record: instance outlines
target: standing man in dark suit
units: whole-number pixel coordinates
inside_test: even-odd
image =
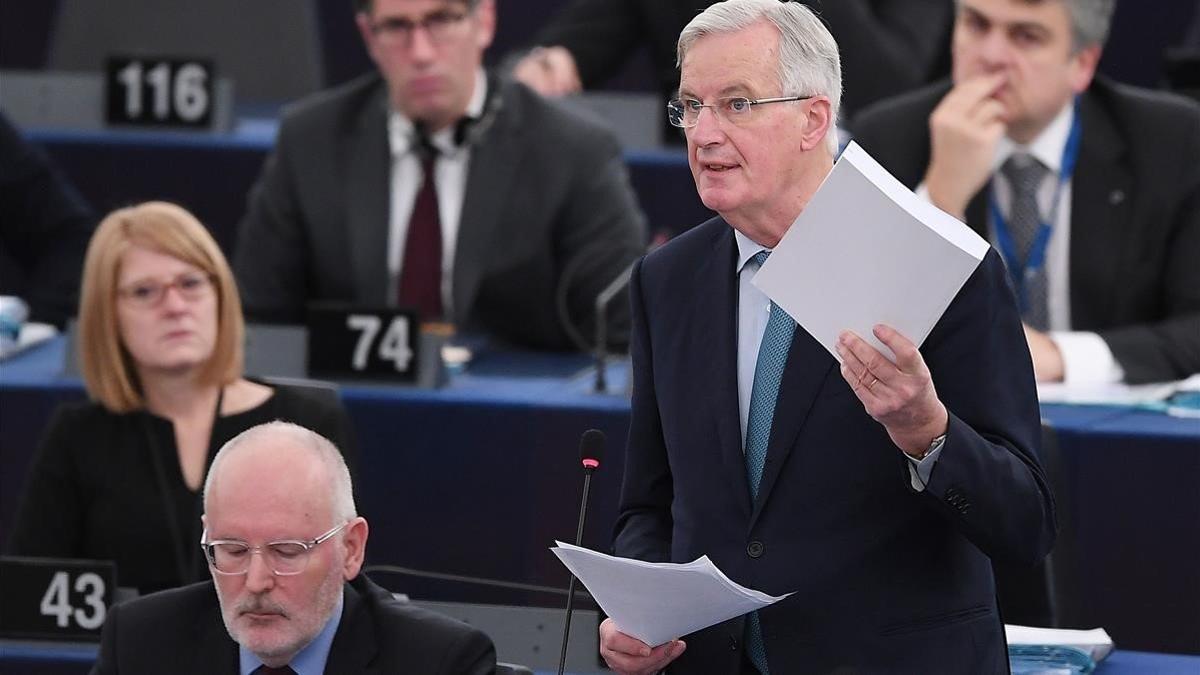
[[[1144,382],[1180,379],[1200,370],[1200,205],[1200,106],[1178,97],[1120,85],[1094,76],[1113,10],[1113,0],[960,0],[953,42],[953,84],[940,84],[881,104],[863,113],[851,126],[860,144],[903,182],[986,237],[1004,255],[1023,306],[1022,317],[1038,380],[1074,383]]]
[[[522,85],[487,75],[481,65],[483,50],[491,43],[495,25],[495,0],[356,0],[358,28],[379,71],[298,103],[285,113],[275,150],[250,198],[249,211],[240,228],[235,268],[249,313],[266,318],[297,320],[309,301],[335,301],[371,305],[397,304],[417,308],[425,319],[451,321],[466,331],[478,331],[524,346],[554,349],[578,347],[571,334],[591,335],[594,299],[645,247],[644,223],[617,142],[606,130],[548,103]],[[614,336],[626,336],[627,308],[618,307],[610,320]]]
[[[322,436],[291,423],[273,422],[249,429],[226,444],[215,458],[204,487],[203,547],[214,581],[158,593],[112,608],[105,623],[96,674],[133,675],[168,672],[200,675],[331,674],[340,675],[402,673],[461,675],[493,673],[496,657],[490,640],[477,630],[453,620],[401,603],[360,573],[368,532],[366,520],[356,515],[348,470],[338,450]]]
[[[837,46],[827,30],[804,5],[766,0],[730,0],[710,7],[687,26],[679,39],[682,85],[671,116],[686,132],[691,169],[704,204],[721,215],[656,249],[635,267],[631,282],[633,382],[632,418],[614,547],[618,555],[650,561],[689,561],[705,554],[734,581],[773,594],[794,593],[773,606],[651,649],[606,620],[600,628],[601,654],[618,673],[649,673],[665,665],[679,673],[1007,673],[1005,638],[996,607],[990,557],[1035,562],[1055,540],[1053,502],[1037,457],[1039,418],[1030,361],[999,257],[989,252],[920,347],[885,325],[873,331],[898,357],[894,364],[852,332],[839,337],[839,362],[751,283],[760,266],[801,212],[834,164],[833,125],[842,91]]]

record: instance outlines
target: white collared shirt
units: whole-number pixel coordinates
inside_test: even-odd
[[[1049,336],[1057,345],[1064,361],[1064,382],[1071,384],[1103,383],[1120,382],[1125,375],[1104,340],[1097,333],[1071,330],[1070,288],[1070,253],[1072,185],[1069,179],[1062,187],[1051,236],[1047,244],[1045,263]],[[1074,102],[1068,102],[1046,128],[1029,145],[1020,145],[1005,136],[999,141],[993,161],[992,184],[997,204],[1004,214],[1011,209],[1012,189],[1006,176],[999,169],[1013,153],[1024,152],[1038,159],[1048,170],[1037,195],[1039,211],[1043,218],[1051,216],[1052,203],[1061,175],[1063,154],[1075,116]],[[988,213],[989,242],[998,249],[995,224]],[[927,188],[922,183],[916,191],[919,196],[929,201]]]
[[[392,159],[387,260],[389,275],[389,286],[386,297],[394,299],[397,295],[408,225],[423,178],[421,165],[413,147],[413,122],[393,109],[388,115],[388,137]],[[439,152],[434,172],[442,240],[442,302],[446,316],[453,316],[452,295],[453,264],[457,238],[465,195],[471,150],[469,144],[458,146],[454,144],[455,124],[431,134],[430,140]],[[476,119],[482,115],[487,94],[487,80],[484,70],[478,69],[475,87],[465,115]]]

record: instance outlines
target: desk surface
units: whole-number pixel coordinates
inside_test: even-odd
[[[97,646],[93,644],[28,642],[0,640],[0,672],[9,672],[9,667],[24,664],[41,666],[37,672],[50,673],[85,673],[96,658]],[[1144,675],[1150,673],[1157,675],[1194,675],[1200,671],[1200,656],[1196,656],[1117,650],[1097,666],[1094,675]],[[52,671],[48,666],[57,666]]]
[[[630,406],[625,394],[592,395],[588,358],[582,356],[484,353],[446,387],[435,391],[356,384],[343,386],[340,393],[358,432],[363,467],[358,487],[360,507],[372,522],[371,563],[553,586],[565,585],[568,576],[547,547],[574,532],[580,485],[577,449],[582,430],[597,427],[609,436],[606,464],[593,481],[584,546],[607,549],[616,512]],[[1062,460],[1075,494],[1058,505],[1076,524],[1083,564],[1075,575],[1087,593],[1087,627],[1104,626],[1120,645],[1143,651],[1200,652],[1200,517],[1200,422],[1139,410],[1045,406],[1043,416],[1059,430]],[[59,376],[65,344],[57,338],[0,365],[0,539],[13,518],[28,460],[55,405],[84,397],[79,381]],[[419,598],[555,606],[558,598],[473,590],[411,576],[382,578],[388,586]],[[611,372],[617,389],[623,392],[624,368],[619,365]]]

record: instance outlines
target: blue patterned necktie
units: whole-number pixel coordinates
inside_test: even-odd
[[[1036,195],[1049,170],[1036,158],[1023,152],[1012,155],[1002,166],[1001,170],[1008,180],[1012,190],[1008,224],[1016,255],[1022,264],[1027,264],[1032,246],[1041,228],[1042,221]],[[1047,290],[1045,257],[1042,264],[1035,270],[1026,274],[1023,280],[1025,297],[1022,308],[1023,320],[1032,327],[1041,331],[1048,330]]]
[[[770,308],[770,316],[758,351],[748,416],[745,455],[748,481],[752,499],[757,499],[766,457],[772,423],[781,381],[788,354],[796,327],[795,321],[772,301]],[[766,652],[758,612],[748,614],[745,636],[747,654],[750,660],[763,675],[768,675]],[[760,267],[771,253],[761,250],[752,260]]]

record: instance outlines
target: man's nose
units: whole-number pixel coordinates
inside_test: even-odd
[[[700,109],[695,126],[688,129],[687,134],[694,144],[698,146],[710,146],[718,143],[726,137],[722,126],[723,122],[714,108],[705,107]]]
[[[246,574],[246,590],[255,593],[259,593],[273,588],[275,581],[275,574],[265,557],[260,553],[256,552],[251,554],[251,559]]]

